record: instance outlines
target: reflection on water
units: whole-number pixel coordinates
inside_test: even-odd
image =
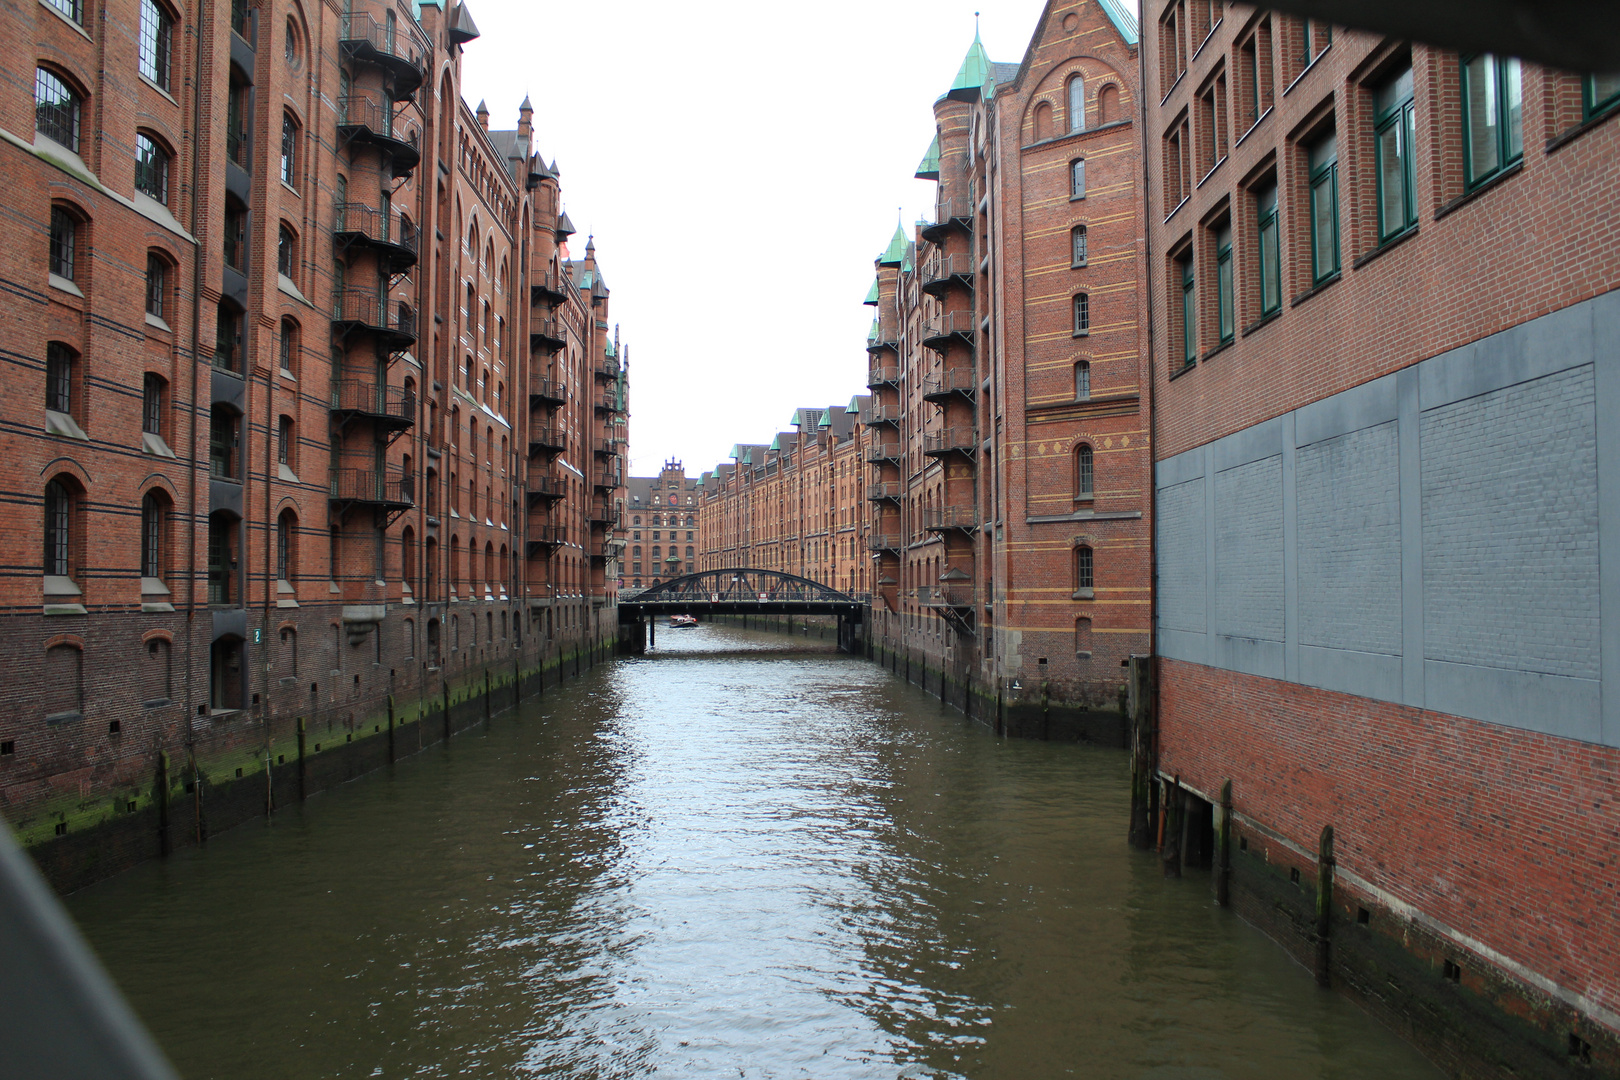
[[[392,1077],[995,1078],[1436,1077],[1418,1056],[1210,901],[1207,878],[1165,882],[1152,858],[1127,850],[1125,760],[1117,750],[998,740],[872,665],[780,637],[705,626],[660,633],[655,653],[614,663],[442,747],[280,814],[269,827],[251,825],[73,896],[69,906],[186,1078]]]

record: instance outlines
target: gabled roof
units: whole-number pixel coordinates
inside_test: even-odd
[[[927,180],[938,180],[939,176],[940,152],[939,140],[937,132],[928,149],[917,167],[915,178]]]
[[[1135,46],[1139,43],[1139,26],[1136,14],[1118,0],[1097,0],[1099,5],[1128,45]]]
[[[460,45],[482,36],[468,10],[467,6],[464,2],[457,5],[450,19],[450,24],[448,30],[448,37],[453,44]]]
[[[896,231],[888,246],[878,260],[879,265],[886,266],[898,266],[904,261],[908,240],[902,225],[897,224]]]

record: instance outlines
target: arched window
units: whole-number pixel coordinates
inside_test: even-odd
[[[36,131],[76,154],[79,150],[83,98],[60,74],[45,68],[36,68],[35,100],[36,104]]]
[[[1073,335],[1084,335],[1089,333],[1089,296],[1085,293],[1077,293],[1073,299]]]
[[[1037,104],[1034,113],[1034,140],[1038,142],[1052,137],[1052,108],[1049,103],[1044,101]]]
[[[298,163],[297,159],[299,126],[291,113],[284,113],[281,138],[280,175],[282,182],[296,189],[298,185]]]
[[[402,531],[400,539],[401,557],[401,575],[406,593],[412,589],[412,584],[416,579],[416,569],[415,535],[413,530],[408,524]]]
[[[1071,267],[1084,267],[1087,262],[1087,228],[1084,224],[1074,226],[1071,230]]]
[[[290,16],[286,22],[284,45],[284,51],[285,59],[289,67],[296,71],[301,65],[302,55],[299,41],[300,37],[296,21]]]
[[[1089,362],[1083,360],[1074,364],[1074,387],[1076,400],[1084,401],[1089,399],[1091,392]]]
[[[141,695],[143,702],[150,704],[163,704],[172,698],[171,642],[162,638],[154,638],[146,642],[145,658],[141,666]]]
[[[1097,96],[1097,121],[1098,125],[1114,122],[1119,119],[1118,90],[1114,84],[1105,85]]]
[[[282,511],[277,520],[276,547],[275,556],[277,581],[289,583],[294,579],[293,570],[296,564],[297,519],[291,508]]]
[[[168,306],[167,300],[170,286],[169,275],[169,264],[160,254],[149,253],[147,261],[145,289],[145,310],[147,315],[160,322],[165,319]]]
[[[285,277],[294,278],[297,267],[297,235],[287,223],[282,223],[279,229],[278,240],[278,273]]]
[[[141,542],[140,547],[141,577],[161,581],[165,578],[168,563],[167,542],[169,516],[168,511],[168,501],[160,492],[152,491],[143,496],[141,508]]]
[[[1094,490],[1094,451],[1090,445],[1082,444],[1075,449],[1075,471],[1074,482],[1075,498],[1079,500],[1092,498]]]
[[[1086,194],[1086,182],[1085,159],[1079,158],[1072,161],[1070,165],[1071,189],[1070,200],[1084,198]]]
[[[52,206],[49,248],[49,274],[71,281],[76,278],[76,259],[80,219],[64,206]]]
[[[45,405],[47,409],[71,416],[77,402],[78,392],[78,354],[64,343],[52,341],[47,344]]]
[[[166,8],[156,0],[141,0],[139,51],[139,70],[141,75],[166,92],[171,88],[171,58],[174,18]]]
[[[137,191],[166,206],[169,204],[169,180],[171,156],[165,148],[150,135],[144,132],[137,132],[136,144],[135,186]]]
[[[1094,588],[1094,573],[1093,550],[1089,545],[1082,544],[1074,548],[1074,578],[1076,592],[1086,591],[1087,593]]]
[[[1084,88],[1084,79],[1079,75],[1075,75],[1067,82],[1067,110],[1068,130],[1072,133],[1085,131]]]
[[[1080,617],[1075,619],[1075,650],[1077,659],[1085,660],[1092,658],[1092,620],[1087,617]]]

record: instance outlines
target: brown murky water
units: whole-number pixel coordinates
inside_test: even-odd
[[[1126,849],[1126,760],[1117,750],[999,740],[872,665],[770,635],[709,626],[660,633],[657,654],[616,662],[450,743],[307,803],[71,897],[69,907],[185,1078],[467,1077],[852,1078],[1433,1078],[1423,1059],[1210,900],[1206,877],[1165,882],[1153,858]]]

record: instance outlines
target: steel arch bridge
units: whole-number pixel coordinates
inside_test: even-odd
[[[789,574],[752,568],[730,568],[706,571],[668,580],[619,602],[620,620],[626,621],[650,615],[684,613],[697,615],[706,614],[838,615],[859,621],[867,602],[814,581]]]

